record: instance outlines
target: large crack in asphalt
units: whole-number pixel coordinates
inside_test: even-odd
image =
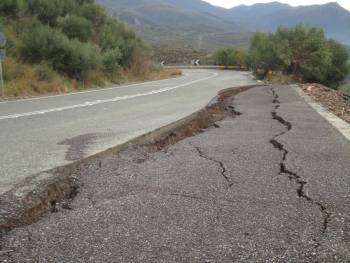
[[[241,116],[242,114],[241,112],[237,111],[235,107],[231,105],[227,106],[225,108],[225,112],[226,114],[224,115],[234,118],[238,116]]]
[[[227,170],[223,162],[220,161],[210,157],[204,154],[204,153],[200,147],[192,145],[195,149],[200,157],[215,163],[218,164],[221,170],[221,174],[228,184],[228,188],[231,188],[234,184],[231,180],[227,174]],[[237,111],[235,107],[231,105],[229,105],[225,107],[225,115],[233,118],[240,116],[243,114],[241,112]],[[220,126],[214,122],[213,127],[218,128],[220,128]]]
[[[222,176],[228,184],[229,189],[230,188],[234,185],[227,174],[227,170],[223,162],[220,161],[210,157],[204,154],[204,153],[198,146],[194,146],[192,145],[198,153],[198,154],[200,157],[215,163],[219,166],[221,170],[221,174]]]
[[[325,205],[317,201],[316,201],[307,194],[304,189],[307,184],[307,182],[303,180],[296,172],[292,171],[287,168],[286,163],[287,156],[289,152],[282,143],[281,143],[276,139],[293,129],[292,124],[284,119],[278,115],[277,110],[280,106],[279,96],[275,90],[271,88],[273,95],[273,104],[276,104],[271,114],[273,119],[277,121],[285,127],[286,131],[276,134],[270,141],[274,148],[278,149],[282,154],[282,159],[280,163],[280,170],[279,174],[283,174],[288,175],[288,178],[293,181],[298,185],[296,191],[299,197],[304,199],[314,205],[318,206],[323,215],[323,225],[322,234],[326,233],[331,215],[331,214],[327,209]]]

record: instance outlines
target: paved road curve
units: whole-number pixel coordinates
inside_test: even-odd
[[[10,189],[14,184],[29,175],[61,165],[101,151],[186,116],[207,104],[221,89],[254,83],[249,74],[240,72],[207,70],[184,70],[184,76],[178,78],[115,88],[71,94],[9,102],[0,102],[0,194]]]
[[[75,199],[63,204],[57,204],[55,211],[33,225],[13,230],[3,239],[0,262],[90,262],[94,263],[119,262],[164,262],[261,263],[265,262],[284,263],[350,263],[350,143],[331,125],[303,101],[292,87],[271,87],[257,87],[238,95],[232,105],[242,114],[234,118],[229,116],[212,127],[195,136],[183,140],[157,153],[148,153],[139,149],[108,156],[97,162],[82,166],[78,176],[81,187]]]

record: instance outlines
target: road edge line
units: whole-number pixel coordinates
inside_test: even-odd
[[[310,106],[320,115],[326,120],[342,134],[346,139],[350,141],[350,124],[340,118],[331,112],[323,106],[315,101],[312,97],[305,93],[299,85],[292,85],[292,86],[297,93],[303,98],[306,103]]]

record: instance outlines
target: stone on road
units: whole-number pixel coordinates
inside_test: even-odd
[[[211,70],[184,70],[184,76],[176,78],[121,87],[66,94],[62,95],[14,101],[0,102],[0,195],[12,189],[14,185],[34,174],[67,164],[102,151],[182,118],[205,106],[216,95],[218,91],[223,89],[256,83],[248,73]]]
[[[80,169],[80,193],[71,202],[57,205],[54,212],[33,225],[13,230],[3,238],[1,257],[4,262],[350,262],[350,143],[328,123],[308,106],[289,85],[253,88],[236,96],[233,107],[242,114],[236,118],[228,117],[196,136],[188,138],[158,153],[148,153],[140,149],[107,157],[99,164],[86,165]]]

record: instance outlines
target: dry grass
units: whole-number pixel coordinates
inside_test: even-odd
[[[65,78],[62,77],[45,64],[34,65],[36,66],[20,63],[15,59],[10,57],[5,60],[4,67],[5,88],[5,92],[7,96],[31,96],[39,94],[54,93],[61,93],[70,91],[75,85],[74,81],[67,82]]]
[[[154,71],[149,74],[148,79],[151,80],[156,80],[170,78],[180,76],[182,75],[182,71],[178,69],[162,69],[160,70]]]
[[[149,80],[156,80],[174,77],[182,74],[181,70],[173,69],[165,69],[154,65],[152,61],[148,58],[137,54],[133,57],[130,68],[122,73],[122,77],[125,77],[129,81],[142,80],[144,81]]]
[[[292,83],[295,82],[295,81],[292,76],[284,74],[280,72],[274,72],[271,71],[267,74],[266,79],[267,81],[271,83],[286,84]]]
[[[106,87],[115,84],[119,84],[132,83],[140,81],[165,79],[181,75],[182,71],[175,69],[166,69],[156,68],[150,65],[146,65],[139,63],[137,67],[132,67],[128,70],[124,70],[114,75],[109,75],[100,71],[91,72],[88,77],[83,83],[60,75],[46,64],[31,65],[20,62],[13,58],[10,57],[5,60],[4,66],[5,86],[5,93],[7,97],[26,97],[47,94],[56,94],[99,87]]]

